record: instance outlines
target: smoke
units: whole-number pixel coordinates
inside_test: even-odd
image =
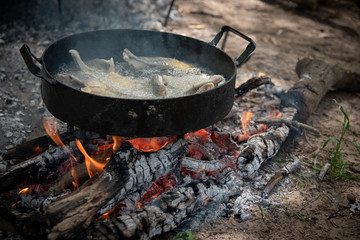
[[[164,22],[165,17],[170,6],[171,0],[109,0],[105,1],[99,0],[28,0],[24,1],[20,0],[12,1],[0,1],[0,26],[8,29],[12,27],[23,26],[36,30],[60,32],[70,34],[84,31],[88,31],[104,29],[118,29],[125,28],[142,29],[156,25],[149,24],[149,22]]]

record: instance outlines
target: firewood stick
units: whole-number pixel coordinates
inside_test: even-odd
[[[321,132],[317,129],[316,128],[306,124],[293,120],[292,121],[280,118],[275,118],[277,119],[264,119],[254,120],[254,122],[259,123],[261,123],[269,125],[279,125],[284,123],[285,124],[291,128],[294,129],[302,128],[301,129],[307,130],[316,134],[321,135]]]
[[[319,174],[318,179],[322,181],[324,180],[326,174],[331,166],[331,165],[330,163],[326,163],[321,169]]]
[[[64,174],[61,179],[50,188],[49,191],[52,195],[56,195],[60,193],[66,189],[73,187],[73,181],[75,181],[75,180],[72,174],[74,172],[80,185],[82,185],[80,183],[84,181],[89,178],[85,163],[81,163],[81,164],[74,166],[72,170],[71,169]]]
[[[270,180],[264,189],[261,195],[264,198],[268,198],[269,195],[276,185],[283,179],[291,173],[297,170],[300,164],[300,162],[297,158],[295,161],[290,163],[283,168],[279,171],[277,171],[273,177]]]
[[[256,88],[262,85],[267,84],[274,84],[271,82],[271,78],[268,76],[265,76],[261,77],[255,77],[251,78],[242,84],[237,88],[235,90],[235,99],[237,99],[241,97],[245,94],[251,90]]]

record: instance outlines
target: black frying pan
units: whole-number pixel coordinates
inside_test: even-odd
[[[88,32],[69,36],[55,42],[48,47],[40,59],[34,56],[27,45],[23,45],[20,51],[30,72],[42,79],[41,88],[43,100],[49,111],[57,118],[74,126],[91,131],[105,134],[132,137],[147,137],[180,135],[206,127],[222,119],[230,110],[233,104],[237,68],[255,49],[255,44],[250,38],[230,27],[224,26],[211,42],[207,43],[196,39],[175,34],[162,32],[138,30],[105,30]],[[68,52],[71,49],[77,49],[85,61],[97,58],[108,59],[113,56],[114,61],[123,61],[122,54],[125,47],[138,56],[159,57],[169,57],[208,68],[217,74],[223,75],[227,81],[223,84],[206,92],[183,97],[159,99],[130,99],[106,97],[87,93],[72,88],[57,81],[53,77],[63,64],[73,63],[73,60]],[[216,47],[224,33],[229,31],[233,32],[250,43],[238,59],[234,60],[224,52]],[[40,64],[42,68],[37,67],[36,62]]]

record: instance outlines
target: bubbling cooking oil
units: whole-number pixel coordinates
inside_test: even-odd
[[[195,94],[198,87],[211,81],[213,76],[220,76],[215,74],[209,69],[197,66],[187,69],[165,68],[153,66],[140,69],[136,69],[126,62],[115,62],[115,74],[111,75],[116,77],[112,79],[117,82],[109,83],[109,66],[97,60],[91,60],[84,63],[95,71],[82,71],[73,64],[63,65],[55,76],[56,80],[72,88],[93,94],[111,97],[139,99],[149,99],[181,97],[188,95]],[[150,81],[154,75],[159,75],[166,89],[166,96],[159,96],[154,89],[159,86],[154,86],[154,82]],[[223,80],[216,85],[224,84],[225,79],[221,76]]]

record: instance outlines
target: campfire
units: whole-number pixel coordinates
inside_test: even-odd
[[[66,238],[104,237],[112,234],[120,238],[150,238],[180,227],[196,218],[192,217],[199,210],[219,206],[230,199],[239,199],[246,186],[242,179],[255,179],[256,173],[263,162],[276,155],[289,134],[289,127],[283,124],[260,123],[261,121],[277,119],[291,121],[297,112],[295,108],[281,106],[280,98],[275,95],[280,89],[271,84],[266,84],[243,96],[237,95],[232,110],[222,121],[203,129],[180,136],[144,138],[134,138],[114,136],[104,136],[78,129],[58,134],[55,117],[44,120],[44,127],[55,145],[39,146],[36,140],[9,151],[5,157],[13,160],[25,147],[28,153],[11,166],[0,176],[3,204],[6,202],[6,212],[12,216],[16,213],[17,221],[11,223],[22,235],[30,237],[47,235],[49,239]],[[258,81],[257,86],[270,82],[268,76],[260,76],[250,80],[237,89],[237,93],[244,90],[244,85],[249,90],[256,86],[249,87],[249,83]],[[236,200],[227,206],[228,210],[240,215],[245,213]]]

